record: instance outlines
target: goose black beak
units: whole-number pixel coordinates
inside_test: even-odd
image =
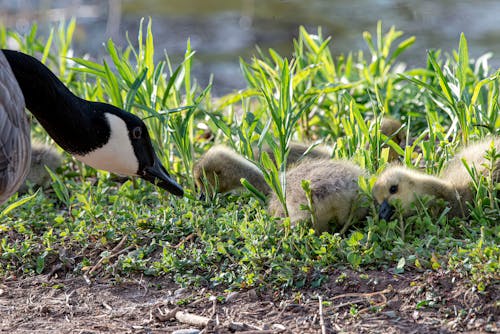
[[[387,221],[389,221],[392,216],[394,212],[394,208],[386,201],[388,200],[384,200],[381,204],[380,206],[379,213],[379,219],[383,219]]]
[[[169,174],[163,166],[157,157],[155,157],[154,164],[151,166],[145,167],[141,178],[158,186],[177,196],[182,197],[184,193],[183,189]]]

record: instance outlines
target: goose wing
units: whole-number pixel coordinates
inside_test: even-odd
[[[30,126],[24,109],[25,105],[23,94],[17,82],[8,62],[0,50],[0,204],[9,198],[18,188],[24,180],[29,170],[31,154],[30,137]]]

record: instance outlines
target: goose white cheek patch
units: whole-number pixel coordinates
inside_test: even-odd
[[[110,127],[110,138],[106,144],[84,155],[75,155],[76,158],[86,164],[94,168],[104,170],[118,174],[125,175],[136,175],[139,167],[139,163],[130,140],[126,124],[122,119],[115,115],[107,113],[106,114]]]

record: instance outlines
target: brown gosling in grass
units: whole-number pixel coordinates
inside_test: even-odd
[[[303,158],[289,168],[286,174],[287,186],[287,205],[292,224],[296,223],[301,220],[312,220],[314,230],[318,233],[330,230],[330,221],[341,226],[360,219],[366,216],[367,209],[357,207],[359,193],[358,180],[359,176],[364,175],[364,171],[352,162],[340,160],[332,160],[325,158]],[[271,191],[259,169],[253,164],[229,148],[222,146],[215,146],[204,154],[194,169],[195,182],[199,188],[207,193],[212,193],[212,191],[227,192],[241,187],[240,179],[244,177],[261,192],[267,195],[271,194],[269,201],[269,210],[271,214],[280,217],[285,215],[281,204],[275,195]],[[301,184],[304,179],[310,181],[313,213],[301,209],[301,205],[307,205],[308,201]]]
[[[245,178],[255,187],[261,192],[267,195],[270,191],[262,173],[258,167],[231,149],[225,146],[218,145],[213,147],[203,154],[199,160],[195,165],[193,171],[195,182],[199,190],[202,194],[225,193],[242,187],[240,179]]]
[[[449,217],[466,217],[470,214],[467,209],[467,202],[473,201],[472,178],[461,160],[465,160],[470,167],[474,167],[476,171],[486,176],[487,170],[484,165],[487,161],[484,155],[493,141],[497,152],[500,152],[500,138],[488,138],[464,148],[456,154],[439,176],[428,175],[402,166],[392,166],[385,170],[378,178],[372,190],[374,198],[380,205],[379,217],[388,221],[393,215],[395,202],[399,201],[404,214],[411,215],[411,206],[419,196],[426,195],[447,201],[450,206]],[[500,182],[500,160],[497,160],[493,169],[492,182]],[[433,201],[429,205],[433,208]]]
[[[312,220],[314,230],[319,234],[330,230],[330,223],[340,226],[345,226],[353,222],[363,219],[367,213],[367,209],[358,205],[361,201],[358,183],[359,176],[366,175],[365,171],[357,165],[347,160],[313,159],[308,158],[302,160],[290,169],[286,174],[287,185],[286,190],[286,202],[292,225],[302,220]],[[269,201],[269,210],[274,216],[284,217],[284,209],[274,192]],[[310,180],[312,212],[300,209],[302,204],[308,205],[308,200],[302,185],[302,180]]]
[[[208,150],[199,160],[195,165],[193,170],[195,182],[200,191],[204,193],[211,193],[215,192],[224,193],[232,191],[242,187],[240,179],[245,178],[255,187],[261,192],[266,195],[270,194],[270,189],[265,181],[262,173],[258,167],[228,147],[221,145],[217,145]],[[289,154],[287,161],[289,167],[304,157],[319,158],[327,158],[331,155],[324,148],[316,147],[308,151],[309,146],[301,143],[291,143]],[[267,152],[274,162],[274,155],[271,148],[267,147],[262,150]]]
[[[406,142],[406,132],[402,127],[402,123],[398,120],[386,116],[382,118],[380,125],[380,133],[384,134],[390,138],[401,147],[405,148]],[[391,147],[389,147],[388,161],[395,161],[399,159],[399,154]]]
[[[31,160],[30,168],[25,180],[18,190],[21,193],[26,193],[31,185],[44,188],[50,184],[51,178],[45,167],[46,166],[54,172],[62,163],[62,158],[59,152],[54,148],[48,145],[33,141],[32,143]]]

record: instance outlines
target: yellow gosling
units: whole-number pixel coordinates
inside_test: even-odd
[[[380,205],[380,218],[389,220],[393,214],[395,201],[399,201],[405,215],[411,215],[410,208],[419,196],[427,195],[436,198],[446,200],[450,206],[449,217],[457,216],[466,217],[470,214],[467,209],[467,202],[471,202],[473,198],[473,193],[471,185],[472,179],[461,160],[465,160],[470,167],[474,167],[479,173],[485,174],[487,170],[484,165],[487,161],[484,156],[493,141],[496,151],[500,153],[500,138],[488,138],[464,148],[456,154],[439,176],[428,175],[402,166],[392,166],[385,170],[378,178],[372,190],[374,198]],[[500,161],[496,161],[492,177],[494,182],[500,182]]]

